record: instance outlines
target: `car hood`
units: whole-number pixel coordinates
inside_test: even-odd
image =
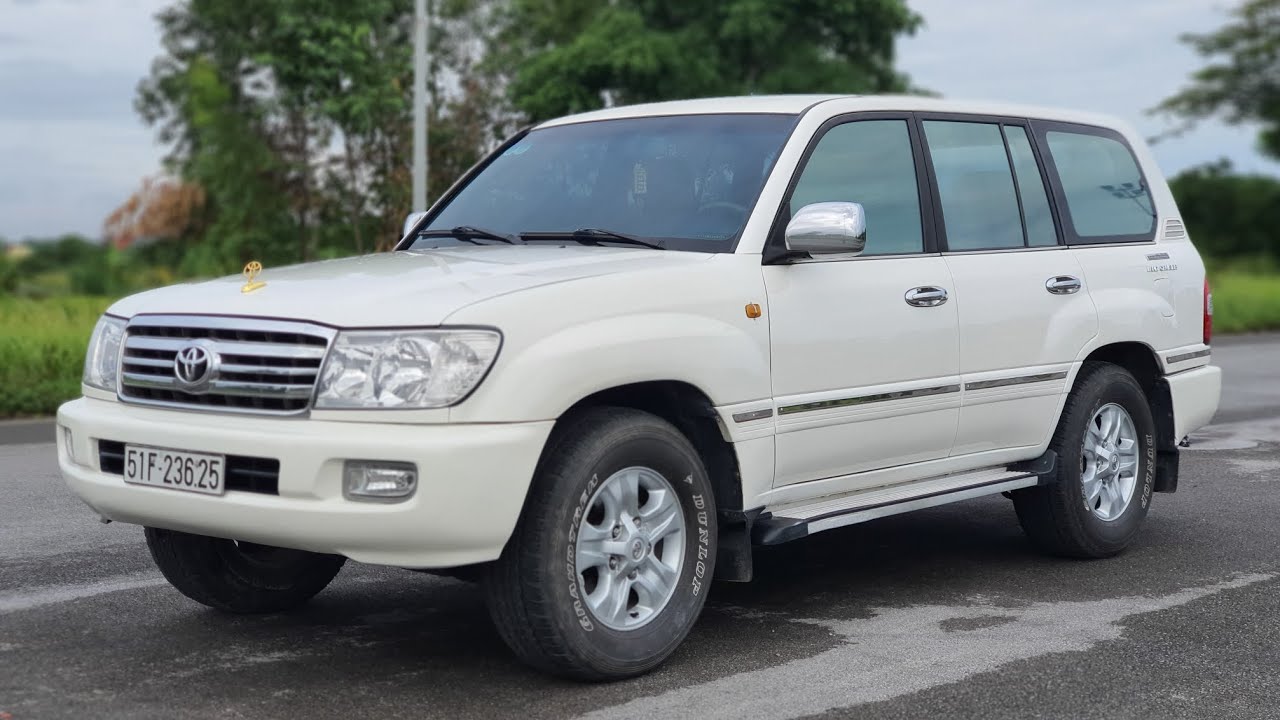
[[[341,327],[438,325],[460,308],[494,297],[544,285],[603,275],[652,270],[704,262],[714,256],[700,253],[624,248],[550,245],[546,246],[486,246],[394,252],[276,268],[266,267],[256,279],[266,285],[251,292],[241,292],[245,277],[237,275],[201,282],[171,286],[134,295],[115,303],[108,312],[125,318],[140,314],[207,314],[304,320]]]

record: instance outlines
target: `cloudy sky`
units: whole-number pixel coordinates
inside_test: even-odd
[[[153,15],[165,0],[0,0],[0,236],[12,239],[75,232],[98,236],[102,219],[134,189],[143,176],[157,172],[163,149],[153,143],[154,133],[139,120],[131,107],[135,87],[160,49]],[[1094,110],[1123,116],[1149,136],[1165,130],[1166,123],[1143,112],[1179,88],[1199,60],[1176,40],[1180,33],[1218,27],[1225,19],[1226,0],[908,0],[928,23],[921,33],[900,43],[900,65],[920,85],[950,97],[1004,100]],[[1254,130],[1209,123],[1189,135],[1159,144],[1155,152],[1167,174],[1226,155],[1242,169],[1280,175],[1280,167],[1254,152]]]

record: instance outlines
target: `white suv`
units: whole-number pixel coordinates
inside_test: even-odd
[[[396,252],[285,268],[246,267],[246,275],[146,292],[115,303],[94,330],[80,398],[58,411],[60,468],[71,488],[105,519],[142,524],[155,562],[178,591],[204,604],[232,612],[279,611],[301,604],[327,586],[346,560],[478,576],[501,635],[521,658],[552,673],[587,679],[625,678],[654,668],[677,647],[697,619],[712,579],[750,580],[753,548],[891,514],[1005,492],[1033,543],[1051,553],[1080,557],[1112,556],[1133,541],[1154,493],[1177,486],[1179,439],[1209,421],[1218,404],[1221,371],[1209,364],[1210,300],[1203,268],[1155,162],[1134,131],[1110,119],[1077,113],[910,97],[789,96],[702,100],[610,109],[543,123],[510,139],[411,223]]]

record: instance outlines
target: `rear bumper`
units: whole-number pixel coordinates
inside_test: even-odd
[[[100,515],[117,521],[347,556],[361,562],[419,568],[463,565],[497,558],[516,523],[539,456],[553,422],[452,425],[405,425],[188,413],[142,408],[109,401],[84,398],[64,404],[58,411],[58,425],[70,429],[74,453],[68,452],[63,431],[58,433],[59,466],[67,485]],[[120,475],[100,471],[97,442],[101,439],[185,450],[274,458],[280,460],[279,495],[232,491],[216,496],[126,484]],[[345,459],[404,461],[417,464],[420,479],[416,493],[403,503],[352,502],[343,497],[340,473]]]
[[[1172,401],[1174,421],[1174,440],[1179,439],[1209,423],[1219,406],[1221,387],[1221,368],[1207,365],[1166,376]]]

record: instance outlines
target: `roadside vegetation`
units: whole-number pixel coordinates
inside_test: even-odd
[[[79,394],[83,361],[89,335],[96,320],[109,303],[109,299],[94,297],[62,297],[38,300],[0,296],[0,378],[0,417],[51,414],[60,403]]]
[[[1234,268],[1222,270],[1213,270],[1211,265],[1210,278],[1213,294],[1215,335],[1273,330],[1280,330],[1280,272]]]

